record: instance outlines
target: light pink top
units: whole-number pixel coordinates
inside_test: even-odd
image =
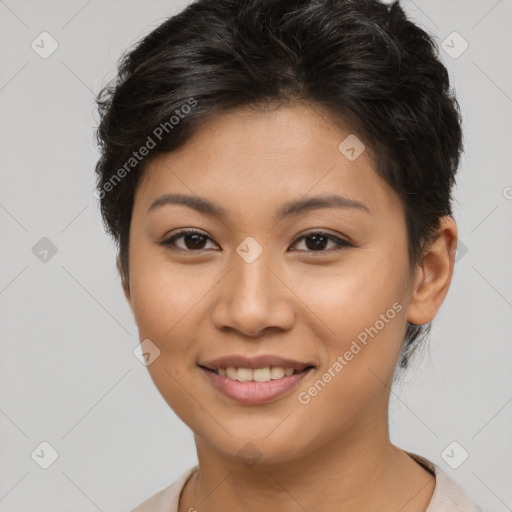
[[[482,509],[473,503],[464,492],[439,466],[420,456],[410,452],[406,452],[428,470],[435,475],[436,481],[435,488],[430,502],[425,512],[482,512]],[[174,482],[145,501],[130,512],[178,512],[178,506],[180,495],[187,481],[198,468],[197,464],[185,472]]]

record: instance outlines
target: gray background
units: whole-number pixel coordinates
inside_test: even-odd
[[[114,75],[116,61],[123,51],[162,21],[188,4],[169,1],[58,1],[0,0],[0,225],[1,229],[0,266],[1,355],[0,372],[0,511],[126,511],[167,485],[197,461],[192,434],[167,406],[152,383],[147,370],[133,354],[139,336],[116,274],[114,246],[103,230],[93,189],[93,170],[97,155],[92,142],[97,119],[93,104],[94,94]],[[456,59],[440,49],[462,108],[466,149],[460,169],[454,215],[458,223],[461,247],[450,292],[433,324],[432,337],[400,384],[393,389],[390,420],[392,441],[402,448],[424,455],[441,466],[486,511],[512,510],[512,285],[512,171],[512,82],[511,51],[512,1],[415,1],[402,4],[415,21],[459,53],[462,42],[450,36],[455,30],[470,44]],[[30,45],[45,30],[58,42],[58,49],[44,60]],[[470,456],[458,469],[452,469],[441,454],[455,440]],[[58,453],[58,459],[45,470],[38,465],[50,452],[39,444],[46,440]],[[58,250],[43,263],[38,241],[46,236]],[[462,453],[457,444],[455,458]]]

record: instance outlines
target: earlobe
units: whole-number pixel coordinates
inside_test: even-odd
[[[407,320],[414,324],[423,325],[433,320],[448,292],[453,273],[457,238],[457,227],[453,217],[446,216],[441,218],[435,240],[425,249],[423,261],[417,271],[413,289],[411,293],[411,298],[407,313]]]

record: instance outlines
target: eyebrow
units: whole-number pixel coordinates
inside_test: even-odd
[[[368,207],[359,201],[336,195],[331,195],[327,196],[321,196],[298,200],[285,203],[276,214],[276,218],[299,214],[303,212],[313,210],[325,208],[354,208],[371,213]],[[164,194],[155,200],[148,209],[147,213],[166,205],[178,204],[183,205],[203,213],[216,216],[221,219],[225,220],[228,216],[228,212],[224,208],[205,199],[195,196],[191,196],[180,194]]]

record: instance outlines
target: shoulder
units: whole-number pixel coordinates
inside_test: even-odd
[[[197,465],[190,468],[181,475],[178,479],[168,486],[152,496],[136,507],[130,512],[177,512],[178,510],[179,497],[186,483],[198,466]]]
[[[436,482],[434,491],[430,502],[425,512],[482,512],[481,508],[471,501],[463,489],[444,472],[442,468],[423,457],[413,453],[406,452],[415,460],[435,475]]]

